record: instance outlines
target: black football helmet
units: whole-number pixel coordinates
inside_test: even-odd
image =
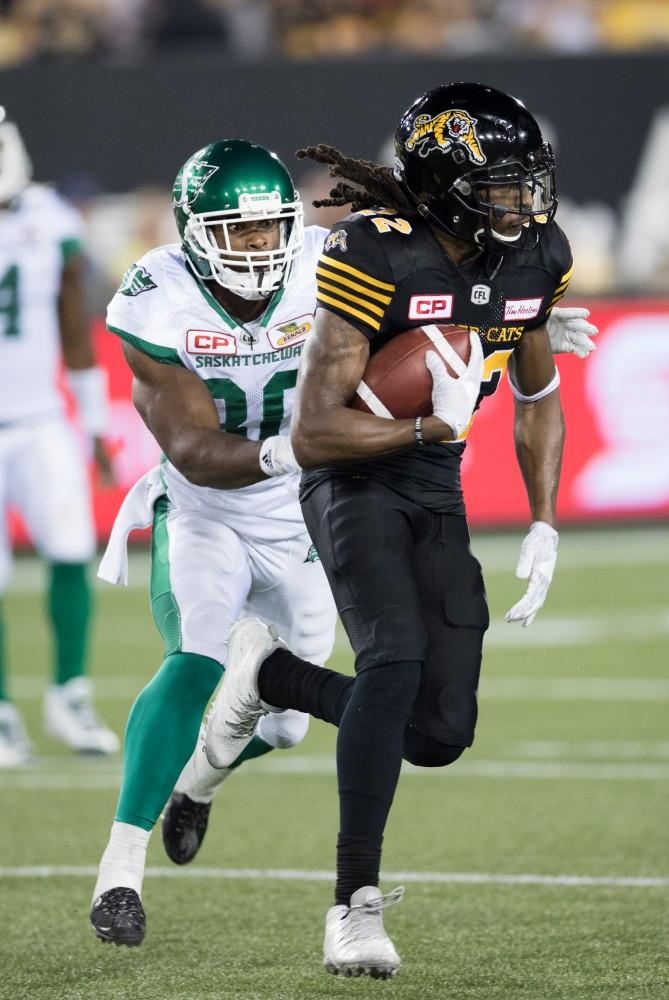
[[[500,242],[521,249],[530,249],[538,243],[546,223],[554,217],[557,206],[554,172],[555,160],[550,144],[544,141],[538,123],[519,100],[501,91],[476,83],[457,83],[436,87],[418,98],[402,117],[395,136],[396,157],[394,175],[407,192],[422,217],[455,237],[500,250]],[[500,235],[491,225],[491,219],[500,219],[510,210],[507,197],[503,205],[495,202],[495,188],[518,188],[517,201],[513,199],[519,214],[525,217],[522,228],[513,236]]]

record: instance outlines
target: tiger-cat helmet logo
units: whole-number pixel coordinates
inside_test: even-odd
[[[426,157],[433,147],[433,141],[442,152],[448,152],[456,143],[465,148],[471,161],[478,164],[483,164],[488,160],[481,148],[476,129],[477,120],[461,109],[452,109],[431,117],[426,114],[419,115],[415,118],[412,132],[404,144],[410,153],[415,148],[421,157]]]

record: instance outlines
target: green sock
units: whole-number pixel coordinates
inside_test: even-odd
[[[222,673],[222,667],[216,660],[196,654],[173,653],[166,657],[157,673],[136,699],[129,715],[125,737],[123,780],[115,820],[148,829],[152,829],[196,743],[203,714]]]
[[[6,647],[5,638],[4,609],[2,603],[0,603],[0,701],[5,701],[9,700],[6,685]]]
[[[84,673],[92,608],[92,596],[85,563],[52,563],[47,601],[49,617],[52,625],[54,638],[54,683],[62,684]]]
[[[245,749],[231,765],[232,769],[239,767],[245,761],[259,757],[271,752],[274,748],[256,735],[252,739]]]

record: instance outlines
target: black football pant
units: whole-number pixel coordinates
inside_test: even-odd
[[[269,704],[303,710],[338,725],[337,760],[340,800],[337,902],[347,902],[355,888],[378,881],[381,841],[403,757],[416,765],[439,766],[453,762],[473,740],[482,639],[489,620],[479,565],[470,552],[467,525],[463,516],[435,514],[369,479],[338,476],[318,485],[302,504],[305,521],[325,569],[340,614],[356,656],[356,679],[306,664],[287,652],[277,651],[264,663],[259,676],[261,695]]]

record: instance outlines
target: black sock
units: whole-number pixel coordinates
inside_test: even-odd
[[[335,891],[335,904],[349,905],[351,896],[359,887],[378,886],[381,857],[382,837],[345,837],[340,833],[337,843],[337,879]]]
[[[358,675],[349,701],[340,723],[337,744],[337,763],[340,803],[340,832],[337,851],[337,879],[335,893],[335,902],[349,905],[351,894],[364,885],[378,885],[382,838],[400,771],[406,725],[418,691],[421,669],[421,662],[399,662],[370,668]]]
[[[353,689],[355,678],[304,661],[286,649],[281,648],[274,651],[261,665],[258,676],[258,687],[261,698],[268,705],[282,709],[293,709],[307,713],[317,718],[338,726]]]

